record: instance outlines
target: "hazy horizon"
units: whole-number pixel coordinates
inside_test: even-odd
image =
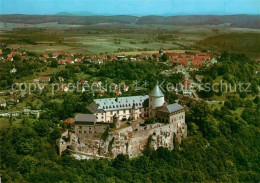
[[[239,14],[258,15],[260,14],[260,1],[256,0],[218,0],[142,0],[144,1],[136,0],[35,0],[37,1],[29,0],[0,0],[0,14],[16,14],[39,15],[54,15],[58,13],[70,13],[76,15],[133,15],[137,16],[152,15],[172,16],[177,15],[235,15]]]

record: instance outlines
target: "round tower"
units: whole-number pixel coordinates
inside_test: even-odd
[[[120,126],[119,117],[117,113],[115,113],[113,117],[113,121],[114,125],[115,128],[119,128]]]
[[[163,105],[165,101],[164,100],[164,95],[160,89],[158,85],[157,84],[151,92],[150,91],[149,98],[149,103],[150,115],[152,111],[152,110]]]

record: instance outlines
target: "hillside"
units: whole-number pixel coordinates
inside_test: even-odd
[[[142,17],[138,20],[137,24],[154,24],[175,25],[181,25],[185,26],[198,25],[218,25],[225,24],[233,27],[248,28],[260,28],[260,16],[258,15],[227,15],[223,16],[211,15],[195,15],[193,16],[171,16],[167,17],[157,16],[148,16]]]
[[[127,24],[135,22],[138,18],[134,16],[124,16],[126,15],[119,16],[121,15],[115,16],[76,16],[56,15],[1,15],[0,18],[0,22],[13,23],[37,24],[42,23],[54,22],[58,22],[59,24],[63,24],[84,25],[88,25],[102,23],[120,23]]]
[[[18,23],[35,24],[51,22],[57,22],[60,24],[86,25],[102,23],[112,23],[133,24],[135,23],[141,25],[150,25],[154,24],[173,25],[189,26],[196,25],[224,25],[233,27],[246,28],[253,28],[260,29],[260,15],[227,15],[223,16],[211,15],[205,15],[173,16],[145,16],[141,17],[125,15],[109,16],[72,16],[68,13],[60,15],[0,15],[0,22],[13,23]]]
[[[239,53],[245,53],[250,56],[255,58],[259,58],[260,56],[259,52],[260,42],[260,34],[250,33],[229,33],[231,34],[226,34],[209,37],[203,40],[197,42],[197,46],[198,45],[205,49],[210,49],[216,51],[222,52],[226,50],[227,51]]]

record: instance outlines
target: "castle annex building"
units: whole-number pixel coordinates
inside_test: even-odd
[[[182,139],[187,136],[187,126],[185,122],[185,109],[179,103],[169,104],[165,103],[164,95],[157,84],[149,95],[112,98],[96,99],[87,107],[92,114],[77,114],[74,118],[70,118],[64,121],[65,123],[69,124],[69,129],[62,134],[61,138],[57,140],[57,144],[59,147],[60,153],[67,149],[72,152],[90,157],[104,157],[113,158],[120,154],[128,154],[131,158],[140,155],[147,145],[156,150],[159,147],[165,147],[171,149],[175,146],[174,142],[180,143]],[[154,120],[153,122],[146,122],[147,119]]]

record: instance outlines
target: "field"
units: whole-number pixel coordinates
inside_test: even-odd
[[[128,55],[133,54],[139,54],[144,52],[149,53],[155,53],[161,48],[165,50],[211,50],[219,52],[226,50],[233,52],[243,52],[255,58],[259,58],[260,40],[260,29],[235,27],[224,25],[181,25],[163,24],[119,23],[112,22],[91,24],[69,24],[54,22],[30,23],[26,24],[19,22],[0,22],[0,41],[13,45],[18,45],[25,50],[41,53],[65,52],[78,53],[99,53],[122,54]]]

